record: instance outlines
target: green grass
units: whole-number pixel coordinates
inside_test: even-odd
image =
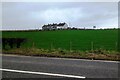
[[[111,30],[66,30],[50,31],[42,31],[26,32],[22,31],[22,32],[13,31],[9,32],[5,31],[2,32],[2,37],[6,38],[11,37],[22,38],[26,38],[28,39],[28,43],[27,41],[26,43],[22,45],[22,48],[29,48],[33,47],[47,49],[57,49],[59,48],[68,50],[72,49],[70,50],[80,50],[82,51],[91,50],[93,46],[94,51],[95,50],[99,49],[112,50],[117,50],[117,46],[116,44],[118,41],[118,30],[114,30],[115,29]],[[92,43],[93,41],[93,45],[92,47]]]

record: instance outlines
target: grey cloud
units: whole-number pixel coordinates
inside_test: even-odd
[[[111,2],[98,2],[100,3],[94,2],[46,2],[37,2],[39,3],[33,2],[10,2],[5,3],[7,2],[3,3],[2,7],[3,19],[2,17],[3,25],[3,29],[24,29],[35,28],[39,28],[44,24],[48,24],[46,23],[57,21],[55,22],[65,21],[73,26],[78,27],[90,27],[95,25],[98,26],[102,26],[102,27],[106,26],[110,26],[117,27],[118,7],[117,3]],[[115,21],[112,23],[110,22]],[[47,16],[44,15],[46,14]],[[50,18],[51,17],[53,18]]]

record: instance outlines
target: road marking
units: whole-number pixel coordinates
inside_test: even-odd
[[[0,67],[1,72],[2,71],[15,72],[22,73],[35,74],[42,75],[55,76],[63,77],[67,77],[71,78],[69,77],[74,78],[85,78],[87,77],[81,76],[69,75],[60,74],[48,73],[42,72],[38,72],[26,71],[18,70],[6,69],[1,69]]]

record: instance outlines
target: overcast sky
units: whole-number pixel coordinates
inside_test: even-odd
[[[3,2],[2,5],[2,29],[37,29],[42,27],[42,25],[50,23],[56,23],[65,22],[71,27],[77,27],[84,28],[82,27],[91,28],[94,26],[97,26],[97,28],[111,28],[118,27],[118,3],[116,2]]]

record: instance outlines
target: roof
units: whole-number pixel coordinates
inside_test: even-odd
[[[43,25],[43,27],[52,26],[63,26],[67,23],[63,22],[65,23],[58,23],[60,24],[52,23],[54,24]]]
[[[56,26],[64,26],[66,24],[64,23],[60,23]]]

